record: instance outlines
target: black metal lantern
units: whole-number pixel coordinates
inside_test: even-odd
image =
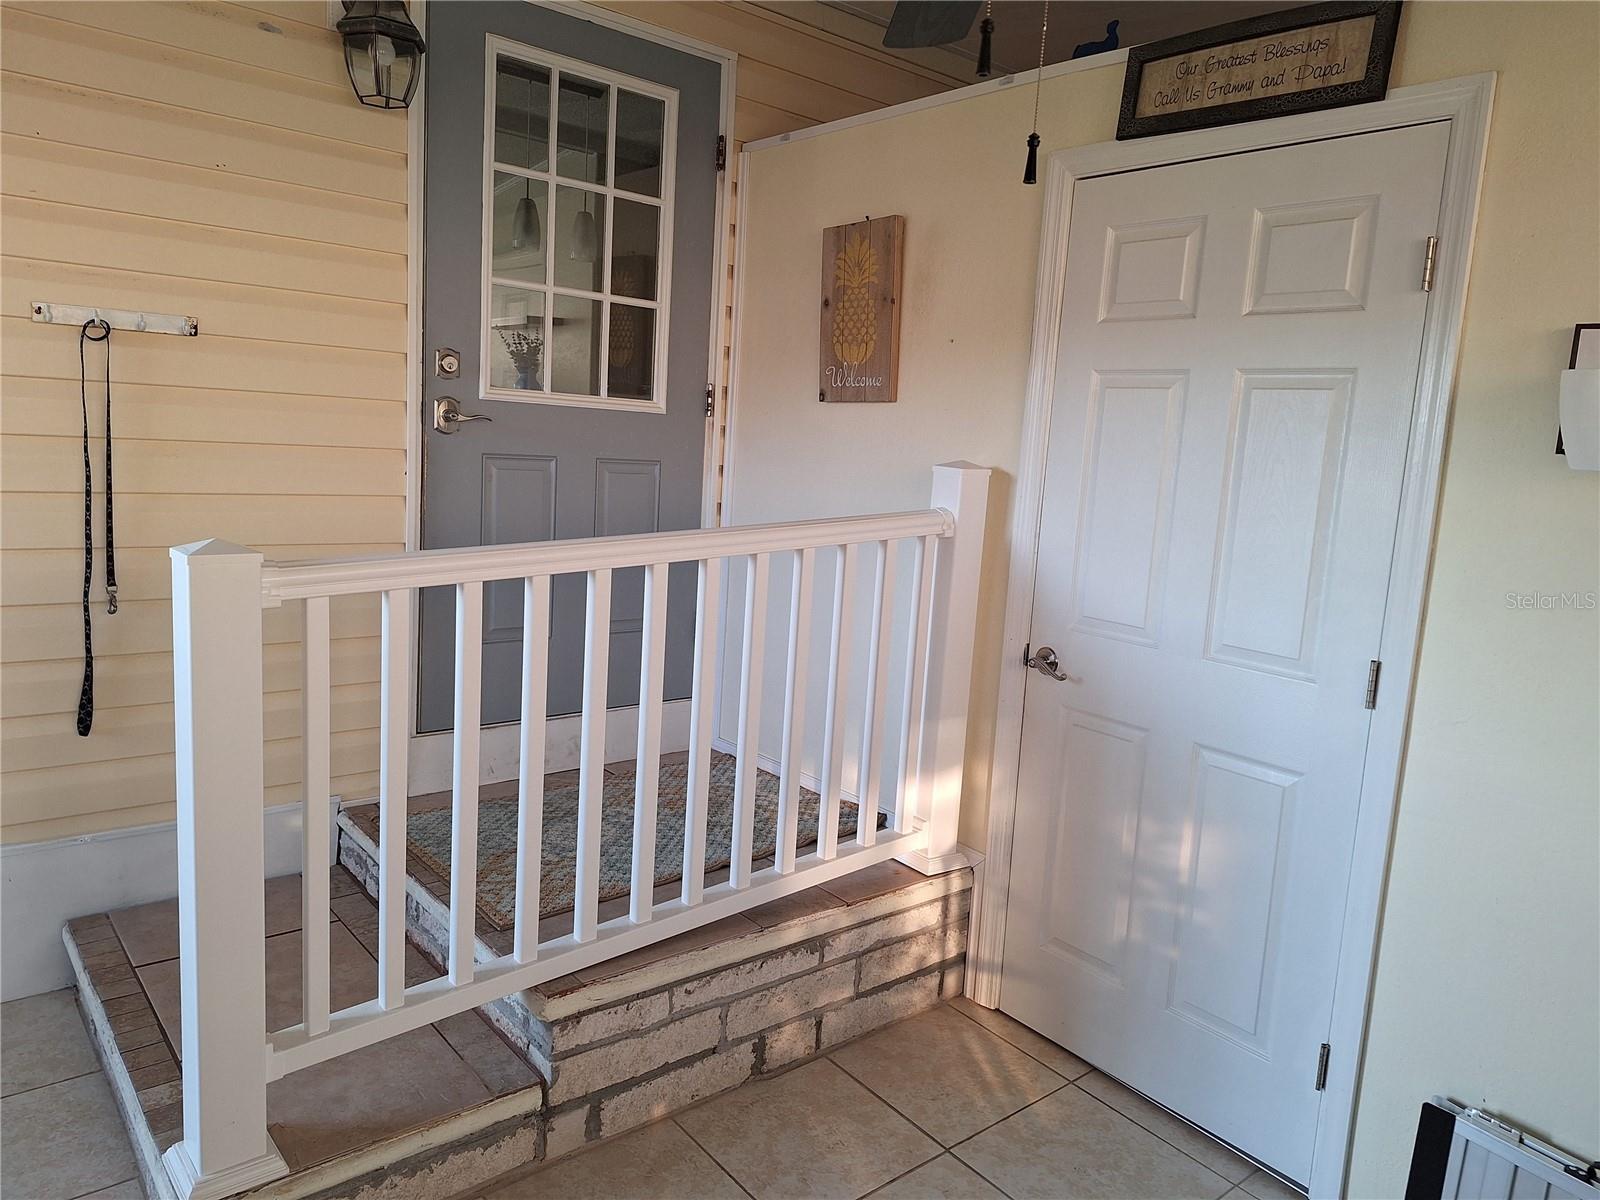
[[[349,78],[362,104],[387,109],[408,107],[418,85],[425,46],[422,36],[410,19],[403,0],[342,0],[345,14],[335,25],[342,39]]]

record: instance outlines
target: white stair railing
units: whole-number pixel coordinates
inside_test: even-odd
[[[266,1088],[270,1080],[893,857],[931,874],[963,864],[956,842],[989,471],[963,462],[937,466],[928,510],[817,521],[273,564],[254,551],[214,540],[173,549],[184,1137],[166,1153],[169,1176],[185,1200],[227,1196],[288,1173],[266,1131]],[[329,1010],[330,598],[366,593],[382,596],[377,996],[334,1013]],[[455,695],[452,850],[448,963],[440,978],[405,985],[406,794],[415,590],[445,585],[455,589]],[[295,1027],[264,1034],[262,609],[290,602],[303,605],[304,1008]],[[524,581],[515,941],[509,953],[480,961],[475,918],[483,585],[508,578]],[[569,934],[539,942],[538,925],[551,577],[584,573],[587,595],[573,927]],[[630,911],[614,920],[598,919],[612,573],[633,567],[645,570]],[[674,899],[653,901],[669,564],[698,564],[683,881]],[[706,833],[725,561],[743,563],[735,775],[729,877],[706,884]],[[756,866],[753,843],[772,556],[791,560],[785,649],[783,701],[777,842],[772,866]],[[796,846],[814,606],[830,604],[816,847],[803,855]],[[868,611],[853,839],[839,843],[856,600]],[[910,601],[904,621],[895,619],[897,547],[909,542]],[[838,555],[831,596],[816,597],[818,549]],[[889,711],[898,710],[898,754],[889,762]],[[890,678],[898,647],[902,676]],[[878,816],[892,796],[885,830]]]

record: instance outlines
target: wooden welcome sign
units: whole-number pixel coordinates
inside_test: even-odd
[[[1122,139],[1194,129],[1383,99],[1386,92],[1400,10],[1399,0],[1359,0],[1355,2],[1323,3],[1231,23],[1130,49],[1117,134]]]
[[[830,228],[823,231],[819,400],[823,402],[894,402],[897,397],[898,346],[900,323],[900,296],[905,217],[893,215]]]

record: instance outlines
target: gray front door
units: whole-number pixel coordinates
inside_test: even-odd
[[[422,546],[433,548],[696,528],[700,523],[715,225],[721,70],[715,63],[533,4],[461,2],[431,6],[428,26],[423,328],[425,349]],[[518,719],[522,586],[514,580],[485,588],[482,718],[486,724]],[[436,731],[452,725],[454,596],[450,589],[423,590],[417,730]],[[548,706],[553,715],[580,708],[586,588],[581,575],[554,580]],[[637,704],[643,585],[641,568],[614,577],[608,704]],[[694,607],[694,567],[674,566],[669,582],[667,699],[688,695]],[[458,422],[449,434],[434,429],[435,404],[446,396],[458,401],[463,415],[490,419]],[[434,355],[447,348],[459,352],[459,376],[440,377]]]

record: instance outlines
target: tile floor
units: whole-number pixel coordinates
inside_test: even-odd
[[[876,1200],[1031,1200],[1301,1200],[1300,1194],[1002,1014],[959,1001],[881,1030],[785,1074],[753,1083],[484,1193],[478,1200],[645,1200],[849,1200],[870,1195]],[[142,1195],[130,1148],[69,990],[4,1004],[0,1120],[0,1192],[9,1200],[135,1200]]]
[[[482,1193],[476,1200],[740,1200],[853,1200],[870,1195],[875,1200],[1222,1200],[1302,1200],[1300,1194],[1015,1021],[961,1000],[883,1029],[784,1074],[750,1083],[671,1117]]]
[[[7,1003],[0,1007],[0,1175],[0,1194],[8,1200],[76,1200],[80,1197],[142,1199],[134,1158],[109,1088],[96,1060],[71,988]]]

